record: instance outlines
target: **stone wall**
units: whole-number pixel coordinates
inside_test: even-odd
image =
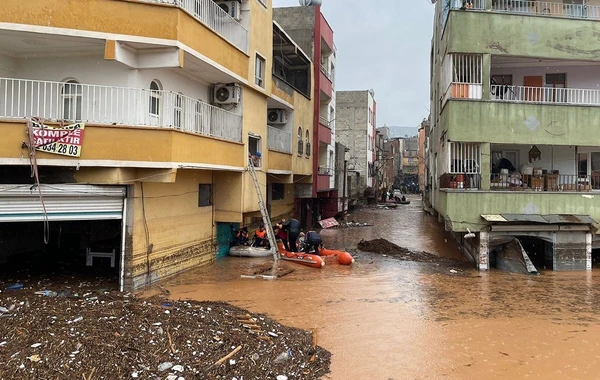
[[[273,8],[273,18],[310,58],[314,63],[314,50],[315,12],[315,7],[288,7],[284,8]]]
[[[368,91],[340,91],[336,93],[336,140],[348,148],[350,157],[348,161],[349,169],[358,172],[362,181],[352,188],[353,193],[362,194],[366,186],[366,180],[368,176],[367,154],[368,150],[367,142],[368,136]]]

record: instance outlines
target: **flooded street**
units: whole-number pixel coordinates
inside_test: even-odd
[[[356,244],[362,239],[384,238],[413,250],[422,250],[453,258],[460,258],[460,252],[447,243],[441,227],[433,218],[424,214],[419,201],[414,198],[412,204],[395,210],[373,209],[361,210],[351,214],[347,219],[373,224],[375,226],[327,230],[321,234],[327,247],[350,250],[358,260],[351,268],[330,263],[320,270],[283,262],[282,266],[293,268],[294,272],[278,280],[243,279],[239,277],[266,263],[269,259],[227,258],[177,277],[166,284],[173,298],[228,302],[256,313],[264,313],[284,324],[317,332],[317,343],[333,353],[330,379],[590,379],[599,377],[600,365],[600,277],[596,273],[564,273],[543,272],[541,276],[514,275],[493,271],[484,274],[470,269],[453,275],[447,265],[405,262],[371,253],[355,252]]]

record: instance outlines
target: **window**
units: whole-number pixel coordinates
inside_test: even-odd
[[[251,156],[253,163],[254,167],[260,167],[261,165],[261,156],[262,158],[261,149],[261,138],[258,136],[250,136],[249,139],[248,150],[249,148],[249,155]]]
[[[173,123],[174,127],[180,129],[182,126],[181,121],[182,123],[183,103],[183,99],[181,94],[175,94],[174,114],[174,118]]]
[[[500,173],[500,160],[505,159],[502,164],[502,168],[507,168],[510,172],[515,171],[511,169],[518,170],[519,166],[519,151],[515,151],[507,150],[508,151],[500,150],[494,150],[491,152],[492,156],[491,162],[492,166],[492,173]],[[509,162],[512,166],[508,165]]]
[[[310,157],[311,153],[310,148],[311,147],[310,140],[310,133],[307,129],[306,134],[305,140],[306,152],[306,157]]]
[[[82,117],[82,88],[80,84],[75,80],[68,80],[64,85],[61,91],[63,112],[63,119],[73,121],[80,121]]]
[[[212,185],[210,184],[199,184],[199,186],[198,207],[202,207],[211,206],[212,204]]]
[[[281,200],[285,199],[285,188],[284,184],[280,183],[273,183],[271,186],[271,200]]]
[[[450,173],[463,174],[480,174],[480,144],[474,143],[451,142],[449,145],[450,153]],[[411,162],[417,164],[418,164],[418,158],[417,151],[413,151]]]
[[[302,156],[304,151],[303,147],[303,138],[302,127],[298,127],[298,156]]]
[[[265,59],[260,56],[261,55],[256,54],[255,63],[255,83],[257,86],[264,87],[265,67]]]
[[[557,74],[546,74],[546,83],[548,87],[561,88],[565,88],[566,86],[566,73],[561,73]]]
[[[150,92],[149,111],[150,115],[155,116],[159,116],[160,112],[160,106],[161,92],[160,94],[161,88],[159,82],[155,80],[153,80],[150,85]]]

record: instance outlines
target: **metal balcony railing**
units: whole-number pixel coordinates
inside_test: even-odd
[[[575,175],[553,174],[533,175],[511,174],[491,174],[490,189],[493,190],[516,191],[562,192],[584,192],[600,190],[600,175]]]
[[[326,77],[329,81],[333,82],[333,78],[332,75],[327,69],[325,65],[321,64],[320,66],[320,70]]]
[[[319,175],[323,175],[332,176],[334,172],[334,169],[329,167],[321,166],[319,166],[318,169],[318,173]]]
[[[319,122],[323,125],[328,127],[330,126],[330,122],[327,117],[320,116],[319,118]]]
[[[600,106],[600,90],[594,89],[561,88],[543,87],[516,86],[502,85],[492,85],[490,89],[491,93],[491,99],[498,101],[513,101],[531,103],[547,103],[564,104],[585,105]]]
[[[233,113],[184,95],[167,91],[95,85],[6,78],[0,78],[0,118],[17,119],[37,117],[53,121],[79,122],[133,126],[165,127],[238,142],[242,142],[242,117]]]
[[[496,12],[516,13],[559,17],[597,19],[600,19],[600,6],[594,5],[570,4],[559,2],[526,1],[518,0],[487,0],[492,2],[492,10]]]
[[[179,7],[187,13],[216,33],[243,52],[248,54],[248,32],[238,21],[233,18],[212,0],[137,0],[142,2],[151,3],[167,4]]]
[[[268,126],[267,143],[268,149],[285,153],[292,154],[292,134],[290,133],[274,127]]]
[[[454,9],[469,10],[485,10],[490,3],[492,13],[493,12],[534,15],[569,18],[591,19],[600,20],[600,6],[596,5],[570,4],[556,1],[552,2],[547,2],[531,0],[528,1],[524,0],[444,0],[444,24],[446,19],[448,10]]]

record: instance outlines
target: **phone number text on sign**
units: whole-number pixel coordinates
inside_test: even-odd
[[[55,127],[44,125],[37,123],[33,123],[33,132],[35,149],[39,151],[75,157],[80,157],[85,128],[85,124],[81,123],[72,124],[67,126],[59,127]]]

